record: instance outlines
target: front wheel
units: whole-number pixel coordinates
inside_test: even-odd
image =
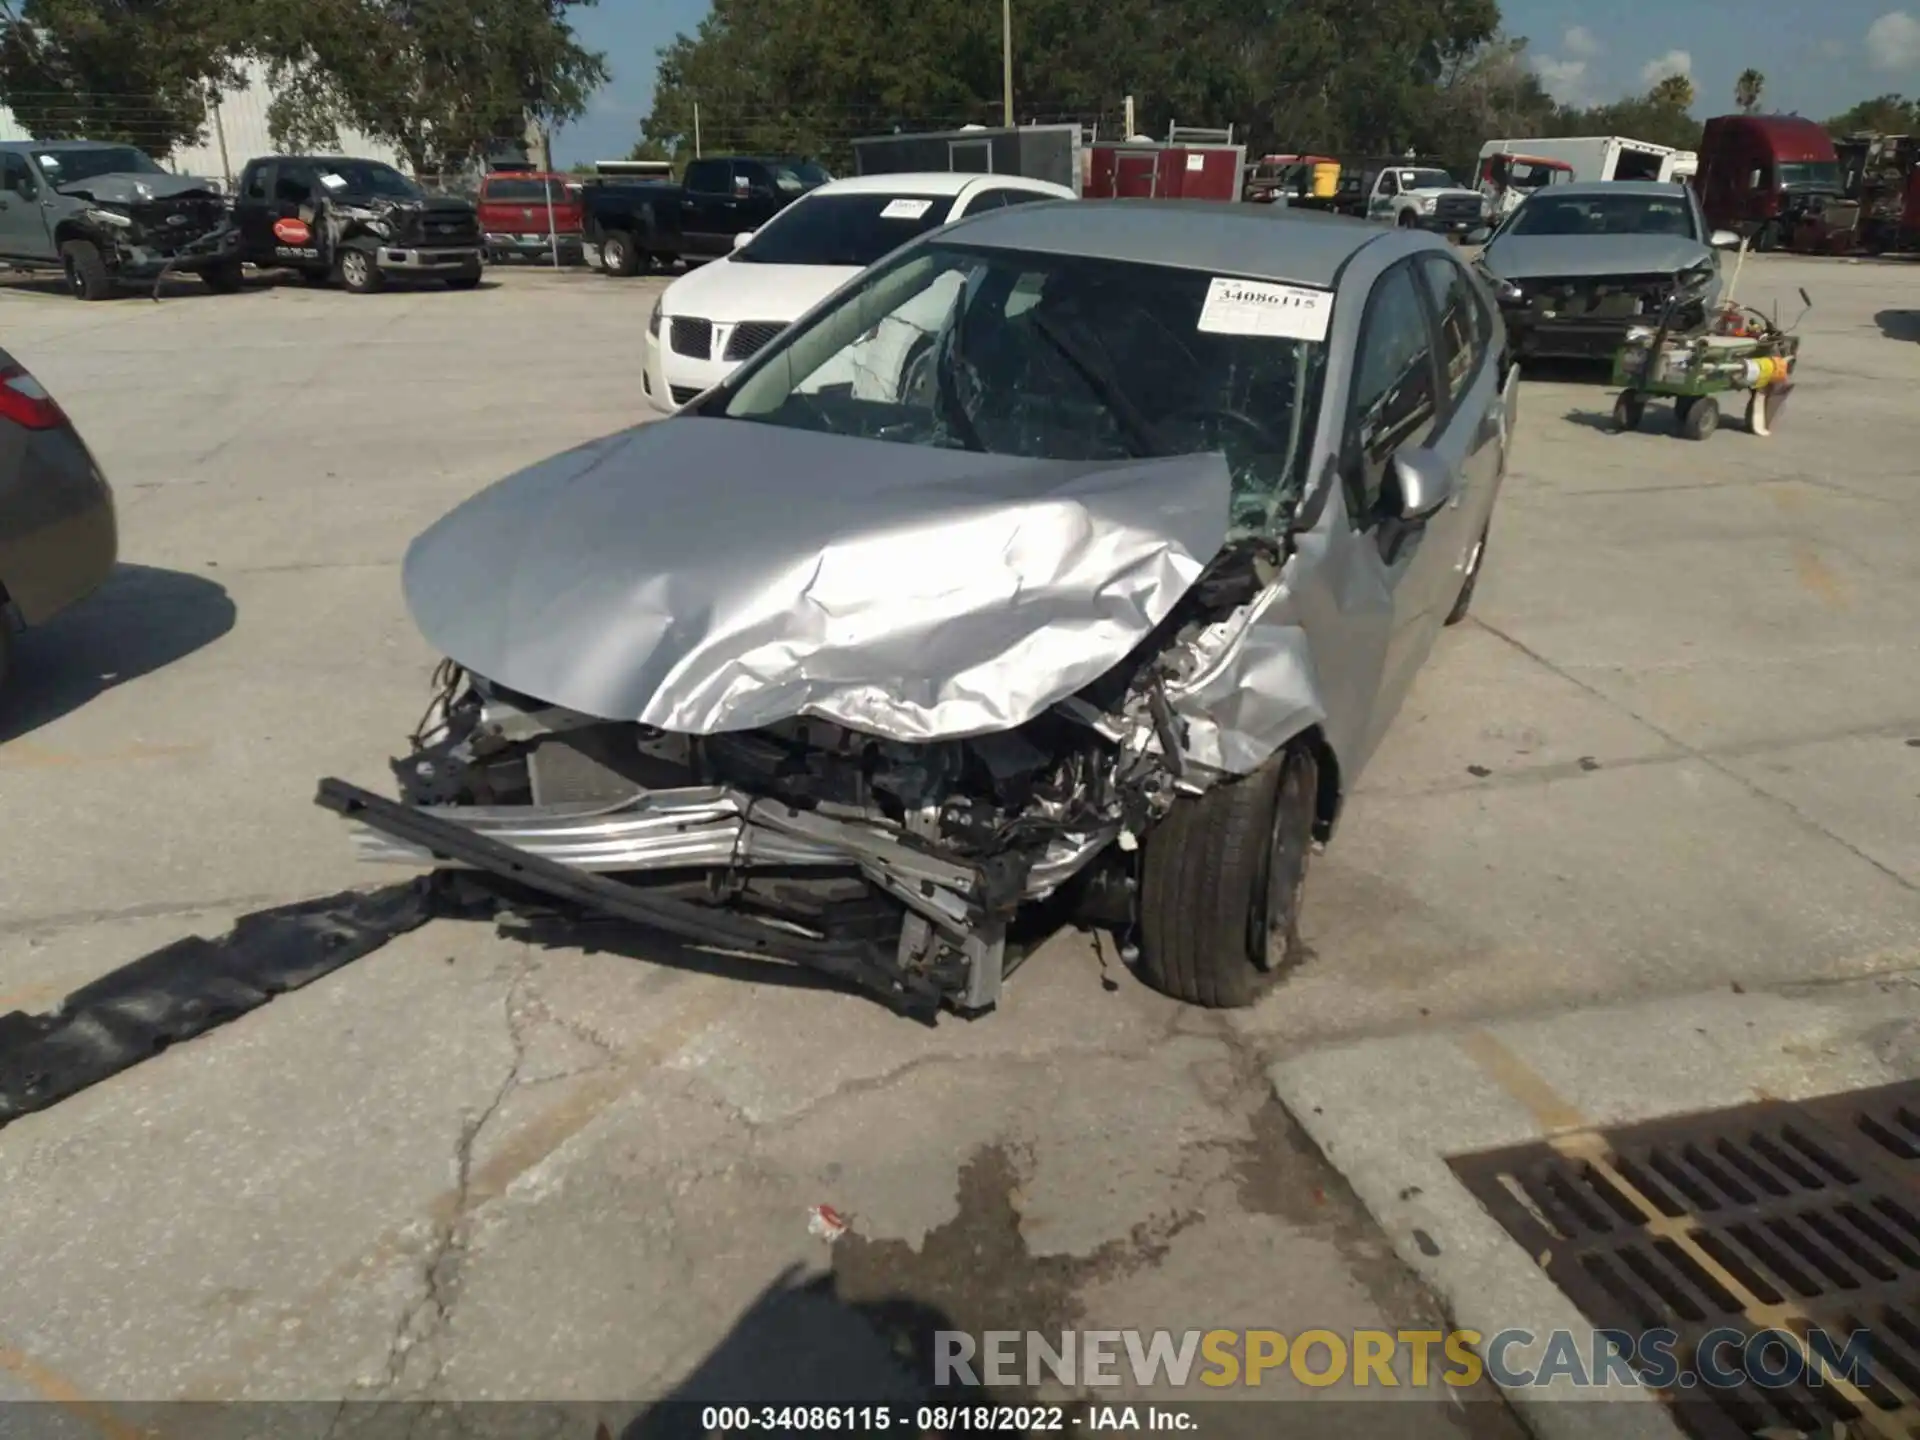
[[[448,277],[445,282],[450,290],[471,290],[477,288],[481,282],[482,272],[477,264],[473,269]]]
[[[112,279],[98,248],[92,241],[71,239],[60,246],[63,269],[70,293],[82,301],[102,301],[110,298],[113,292]]]
[[[1718,429],[1720,417],[1719,405],[1711,396],[1693,397],[1678,418],[1679,430],[1682,435],[1691,440],[1706,440]]]
[[[1154,988],[1188,1003],[1216,1009],[1250,1006],[1299,959],[1298,919],[1317,813],[1318,768],[1310,747],[1296,740],[1258,770],[1195,796],[1180,796],[1145,841],[1140,902],[1141,970]]]
[[[1416,228],[1418,223],[1417,219],[1414,213],[1410,211],[1401,211],[1396,222],[1399,228]]]
[[[1644,417],[1645,401],[1640,395],[1628,391],[1622,393],[1616,401],[1613,411],[1613,421],[1615,428],[1622,431],[1638,430]]]
[[[601,242],[602,268],[608,273],[626,278],[637,275],[641,267],[641,254],[632,236],[620,231],[608,232]]]
[[[243,288],[244,274],[241,261],[236,259],[218,263],[201,271],[202,282],[215,294],[236,294]]]
[[[351,248],[340,252],[340,271],[343,284],[349,292],[357,294],[375,293],[382,288],[384,278],[372,254],[365,249]]]

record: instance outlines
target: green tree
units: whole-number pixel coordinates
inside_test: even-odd
[[[1753,113],[1758,107],[1764,90],[1765,76],[1758,70],[1750,67],[1742,70],[1736,81],[1735,92],[1735,103],[1742,112]]]
[[[1253,148],[1423,147],[1432,143],[1437,121],[1433,89],[1493,38],[1499,20],[1496,0],[1374,0],[1360,8],[1340,0],[1111,0],[1093,25],[1077,0],[1014,0],[1015,115],[1020,119],[1101,118],[1108,134],[1116,130],[1123,97],[1135,97],[1138,129],[1163,134],[1168,124],[1235,126]],[[677,153],[694,141],[696,104],[705,150],[800,150],[843,159],[846,141],[862,134],[999,122],[1002,107],[1000,6],[966,0],[716,0],[701,25],[660,52],[653,109],[642,125],[642,139]]]
[[[1703,126],[1689,111],[1694,98],[1694,85],[1685,75],[1663,77],[1647,94],[1589,108],[1564,107],[1554,116],[1548,133],[1564,136],[1581,135],[1617,135],[1685,150],[1698,150]]]
[[[1863,132],[1886,134],[1920,134],[1920,101],[1910,101],[1898,94],[1887,94],[1859,103],[1825,122],[1830,134],[1841,136]]]
[[[258,22],[252,46],[267,60],[278,92],[268,120],[275,143],[292,148],[332,148],[349,128],[395,146],[417,173],[450,173],[466,167],[500,140],[521,138],[529,119],[552,127],[579,117],[592,91],[608,77],[605,57],[580,46],[567,19],[568,9],[594,0],[248,0]]]
[[[134,143],[160,158],[203,137],[212,89],[236,83],[234,8],[217,0],[0,0],[0,97],[27,131],[40,139],[89,138]]]

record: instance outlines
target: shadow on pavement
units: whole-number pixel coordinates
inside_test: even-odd
[[[96,593],[44,624],[17,635],[12,671],[0,699],[0,743],[26,735],[81,707],[109,689],[162,668],[223,637],[233,626],[237,610],[223,587],[199,575],[135,564],[120,564]]]
[[[936,1398],[932,1384],[935,1333],[956,1328],[943,1311],[906,1296],[856,1304],[842,1297],[833,1273],[809,1275],[798,1265],[780,1274],[743,1313],[726,1336],[672,1392],[647,1408],[623,1429],[619,1440],[698,1440],[707,1433],[701,1411],[709,1405],[760,1407],[851,1405],[911,1409]],[[955,1387],[938,1394],[942,1403],[975,1403],[987,1397]]]
[[[1920,342],[1920,311],[1887,309],[1878,312],[1874,318],[1885,336],[1889,339]]]

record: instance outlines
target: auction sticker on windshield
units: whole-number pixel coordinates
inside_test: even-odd
[[[881,212],[881,218],[888,219],[916,220],[921,218],[930,210],[932,202],[925,199],[897,198],[890,201]]]
[[[1266,282],[1217,277],[1212,278],[1197,327],[1202,332],[1315,341],[1324,340],[1328,331],[1333,298],[1330,291]]]

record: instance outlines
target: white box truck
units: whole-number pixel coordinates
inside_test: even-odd
[[[1576,181],[1650,180],[1671,182],[1684,179],[1688,165],[1698,163],[1694,153],[1618,136],[1595,137],[1502,139],[1487,141],[1481,152],[1482,161],[1499,153],[1519,153],[1568,163]]]

